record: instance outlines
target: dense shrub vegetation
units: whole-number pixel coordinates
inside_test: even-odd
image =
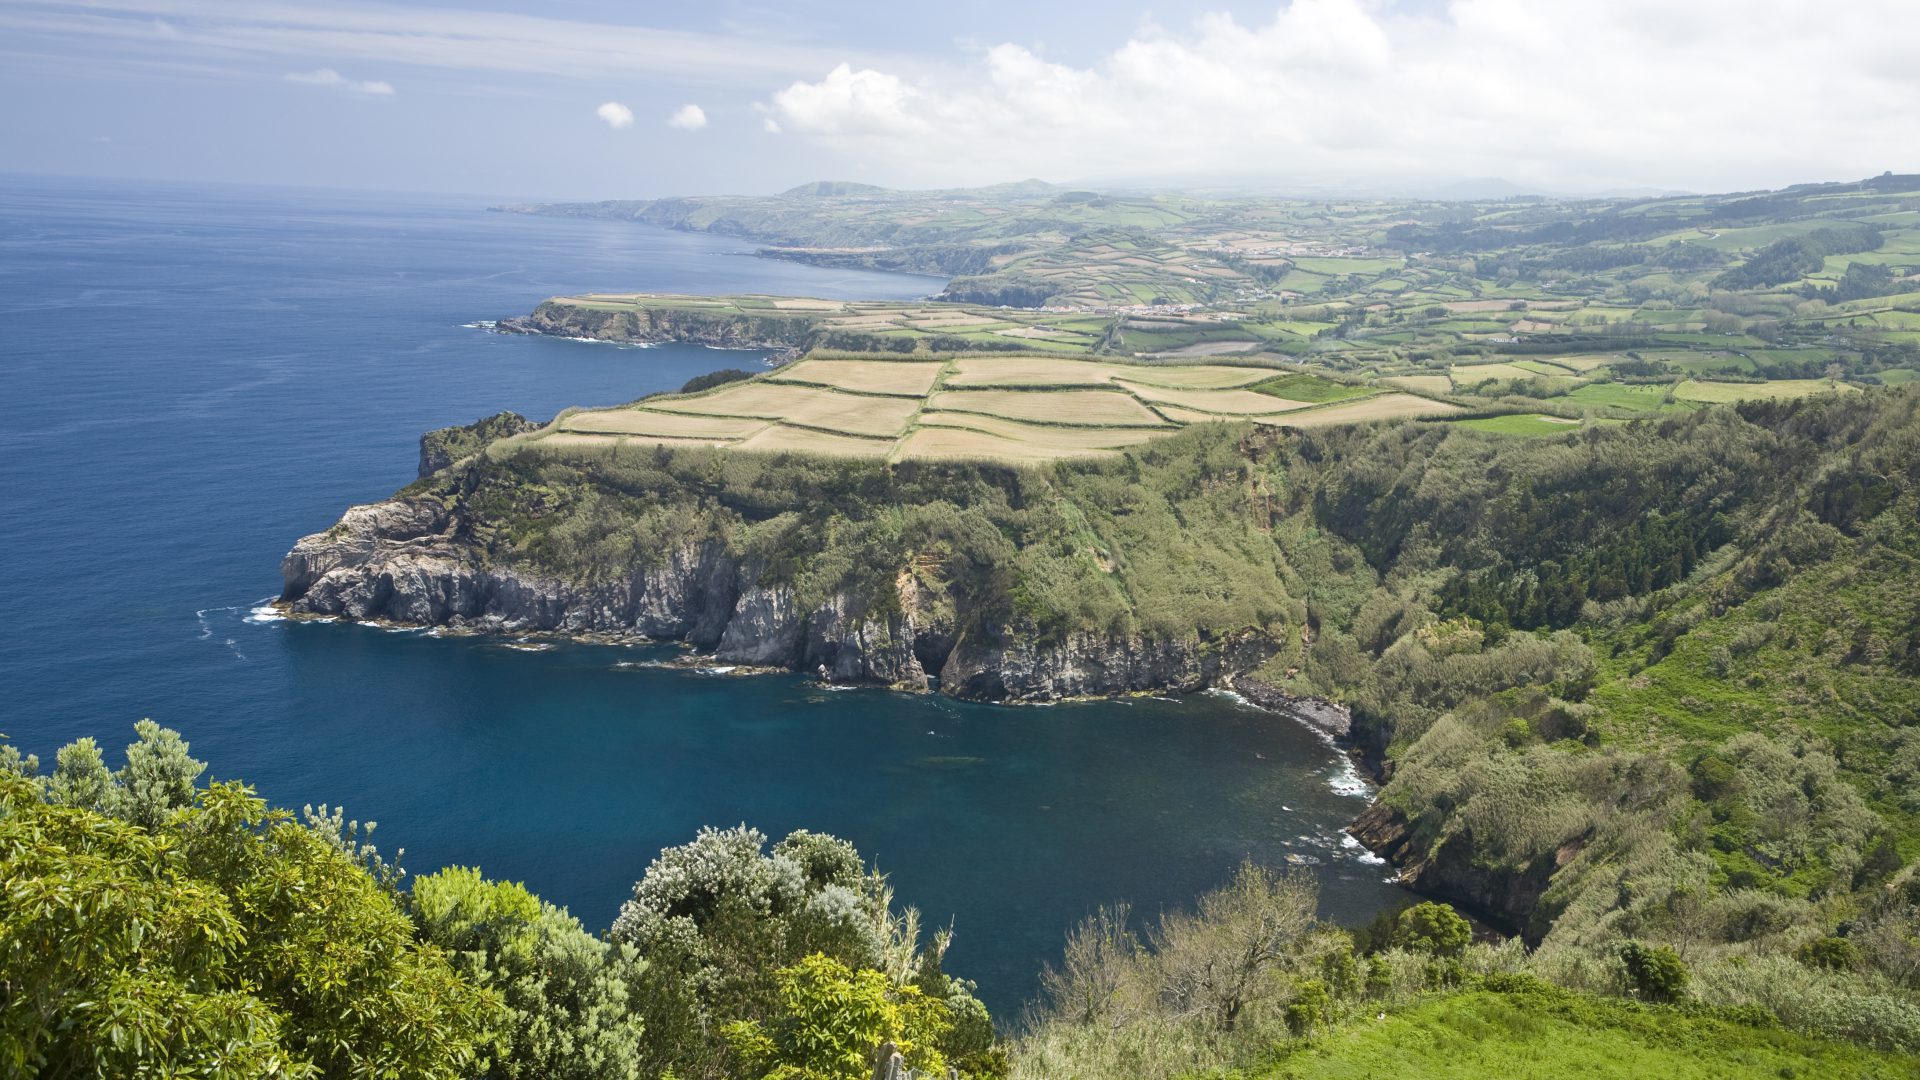
[[[894,910],[887,886],[846,842],[798,831],[772,848],[752,829],[704,830],[689,846],[665,850],[642,878],[607,939],[515,883],[488,881],[476,869],[450,868],[399,888],[404,873],[366,842],[367,829],[324,807],[295,820],[235,781],[195,787],[203,768],[176,733],[143,721],[122,769],[109,771],[91,738],[63,747],[50,777],[11,747],[0,747],[0,1073],[10,1077],[415,1078],[542,1080],[690,1077],[865,1078],[877,1046],[891,1041],[912,1064],[975,1078],[1005,1075],[1005,1057],[971,985],[941,972],[944,934],[922,947],[917,912]]]

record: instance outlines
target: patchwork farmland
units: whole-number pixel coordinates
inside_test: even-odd
[[[509,441],[551,448],[708,445],[742,450],[906,459],[964,459],[1027,462],[1105,456],[1197,423],[1232,421],[1299,427],[1416,417],[1441,417],[1458,411],[1457,405],[1387,387],[1358,386],[1278,367],[1207,364],[1133,364],[1038,355],[960,356],[942,361],[809,357],[766,374],[691,394],[656,395],[622,407],[565,412],[545,428]]]

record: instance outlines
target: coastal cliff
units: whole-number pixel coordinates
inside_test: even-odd
[[[549,301],[539,304],[529,315],[502,319],[493,326],[497,332],[542,335],[636,344],[672,342],[738,349],[805,349],[818,331],[818,320],[805,314],[745,314],[734,312],[722,314],[670,307],[613,306],[603,307]]]
[[[817,673],[834,682],[886,685],[911,690],[938,688],[952,696],[981,701],[1032,702],[1144,692],[1191,692],[1215,685],[1271,655],[1272,641],[1254,632],[1223,639],[1197,634],[1177,639],[1078,632],[1051,639],[1031,624],[957,629],[950,604],[903,569],[883,603],[840,591],[815,604],[801,603],[791,585],[769,582],[766,563],[712,539],[679,547],[617,579],[588,584],[489,560],[471,540],[477,524],[430,496],[353,507],[330,529],[301,539],[283,560],[282,602],[290,613],[515,634],[558,634],[605,639],[684,641],[721,663]]]
[[[568,441],[511,413],[423,437],[420,480],[387,501],[351,508],[333,527],[300,540],[284,559],[282,605],[291,613],[496,632],[684,642],[721,663],[819,673],[835,681],[929,689],[972,700],[1023,702],[1226,687],[1295,641],[1305,613],[1299,575],[1244,510],[1245,458],[1232,429],[1166,437],[1195,444],[1129,460],[1033,470],[988,462],[898,462],[777,454],[720,453],[709,447]]]

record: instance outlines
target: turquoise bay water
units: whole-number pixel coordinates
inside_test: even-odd
[[[486,214],[482,202],[405,196],[121,185],[0,176],[0,726],[10,741],[49,760],[59,744],[92,733],[116,753],[142,715],[182,730],[214,777],[244,777],[277,805],[329,802],[381,823],[376,839],[416,873],[457,862],[520,881],[603,929],[650,858],[706,824],[750,823],[775,836],[800,826],[844,835],[891,875],[900,898],[958,931],[950,969],[982,982],[982,997],[1009,1019],[1072,924],[1097,905],[1124,898],[1148,914],[1219,884],[1242,858],[1315,865],[1329,916],[1358,923],[1398,896],[1381,867],[1339,838],[1365,797],[1342,758],[1309,732],[1220,696],[1008,709],[872,690],[824,691],[799,678],[714,676],[652,666],[675,650],[572,645],[528,652],[494,641],[263,619],[253,609],[278,590],[277,560],[296,537],[328,526],[346,506],[383,497],[412,478],[419,432],[509,408],[542,418],[565,406],[618,403],[759,356],[688,347],[640,349],[484,334],[466,324],[527,311],[546,295],[604,288],[910,299],[937,290],[934,279],[811,268],[747,257],[748,245],[633,226]]]

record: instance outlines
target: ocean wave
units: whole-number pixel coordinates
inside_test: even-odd
[[[1363,865],[1385,865],[1387,860],[1369,850],[1354,837],[1350,834],[1343,831],[1340,835],[1341,847],[1351,854],[1353,861]]]
[[[1343,757],[1339,768],[1335,770],[1328,780],[1329,789],[1339,795],[1355,797],[1370,797],[1373,789],[1371,783],[1359,773],[1351,760]]]

